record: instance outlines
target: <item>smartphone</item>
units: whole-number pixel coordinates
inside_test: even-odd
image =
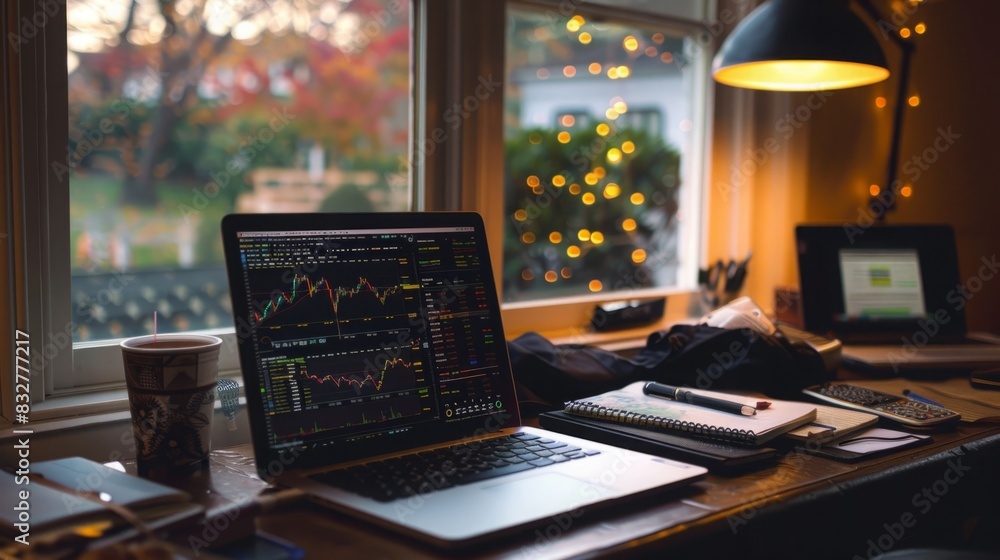
[[[992,369],[977,370],[972,372],[970,376],[970,383],[972,387],[979,389],[996,390],[1000,390],[1000,368],[990,368]]]

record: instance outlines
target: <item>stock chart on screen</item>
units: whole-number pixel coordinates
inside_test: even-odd
[[[490,318],[489,299],[477,241],[468,231],[418,230],[366,231],[246,232],[239,234],[243,278],[250,311],[245,319],[251,326],[255,358],[262,373],[261,385],[273,444],[300,444],[405,432],[413,424],[434,420],[455,421],[502,411],[506,405],[493,389],[493,380],[500,372],[494,319]]]

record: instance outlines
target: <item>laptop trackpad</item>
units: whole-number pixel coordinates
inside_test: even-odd
[[[559,473],[540,473],[536,476],[484,486],[482,490],[485,494],[481,496],[495,504],[504,504],[510,501],[512,505],[521,511],[536,511],[561,510],[592,502],[608,493],[608,489],[598,484],[590,484],[577,478]]]

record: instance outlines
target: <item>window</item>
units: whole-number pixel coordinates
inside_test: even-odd
[[[584,5],[571,12],[544,6],[514,5],[508,9],[504,130],[506,160],[503,245],[504,261],[503,295],[508,307],[537,306],[543,300],[590,295],[604,299],[633,297],[637,290],[690,289],[695,281],[701,218],[702,146],[704,142],[708,52],[695,38],[701,28],[693,22],[653,16],[639,23],[632,12]],[[687,2],[672,9],[691,10],[695,2]]]
[[[601,261],[573,270],[569,278],[535,253],[520,251],[521,237],[510,239],[517,207],[505,203],[503,151],[517,142],[531,146],[531,134],[571,133],[573,143],[595,135],[614,108],[623,161],[653,148],[676,154],[642,182],[675,177],[674,191],[634,190],[636,178],[614,178],[626,168],[605,166],[593,206],[619,226],[631,217],[646,238],[647,266],[661,248],[670,258],[668,277],[631,287],[658,289],[693,282],[698,242],[699,194],[707,69],[705,42],[691,47],[705,9],[701,2],[665,2],[662,13],[637,15],[644,2],[627,9],[571,1],[569,16],[551,3],[453,2],[442,0],[269,1],[235,0],[67,0],[65,4],[18,0],[6,11],[5,28],[21,40],[3,47],[17,67],[15,146],[24,165],[11,168],[14,199],[23,198],[23,227],[14,223],[24,249],[13,298],[24,303],[40,380],[33,385],[33,399],[120,384],[120,355],[114,339],[150,331],[155,309],[160,332],[187,330],[232,331],[225,276],[217,239],[218,218],[227,212],[374,209],[478,210],[486,216],[495,269],[505,278],[505,321],[514,333],[549,322],[578,325],[578,316],[547,312],[569,295],[615,298],[615,279],[602,278],[603,290],[592,293],[589,274],[598,274]],[[577,96],[545,90],[536,73],[517,83],[511,78],[545,67],[551,74],[573,63],[581,79],[592,62],[629,70],[627,78],[604,81],[624,89]],[[564,260],[572,233],[589,256],[603,233],[609,263],[635,268],[637,256],[628,235],[602,226],[560,224],[534,235],[560,233]],[[667,69],[666,51],[686,62],[676,95],[687,99],[687,107],[628,91],[643,74],[636,52]],[[636,215],[660,191],[677,211]],[[234,338],[229,333],[221,370],[237,372]],[[559,39],[532,39],[541,15]],[[536,285],[520,285],[524,268],[535,270]],[[521,117],[535,106],[546,107],[539,121]],[[693,126],[681,140],[673,138],[686,117]],[[565,27],[575,14],[585,20],[576,32]],[[643,45],[640,51],[628,50],[628,35]],[[582,32],[591,33],[590,46],[579,42]],[[549,270],[558,273],[557,283],[545,281]],[[636,145],[632,155],[624,151],[626,139]],[[584,227],[591,233],[585,242],[578,239]],[[655,44],[660,59],[645,54]],[[24,21],[45,24],[22,30]]]
[[[408,171],[410,75],[410,6],[399,0],[301,2],[278,0],[268,2],[193,0],[164,3],[152,0],[67,0],[68,140],[67,160],[53,165],[57,180],[69,179],[69,234],[72,337],[77,344],[151,333],[155,321],[160,332],[231,329],[232,318],[218,230],[221,217],[230,212],[395,211],[411,208]],[[88,371],[86,350],[76,352],[72,385],[117,380],[118,373],[99,366]]]

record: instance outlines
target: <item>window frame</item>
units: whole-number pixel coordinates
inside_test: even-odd
[[[18,122],[11,142],[19,151],[11,160],[16,172],[8,187],[21,218],[21,223],[11,236],[23,257],[14,262],[11,281],[18,298],[24,305],[23,324],[15,327],[29,333],[31,360],[31,401],[37,405],[55,390],[57,371],[71,371],[72,345],[65,332],[71,330],[68,282],[69,245],[69,198],[65,183],[58,181],[51,163],[60,161],[57,146],[67,146],[68,127],[50,127],[48,123],[67,122],[67,106],[47,102],[53,90],[65,89],[65,37],[61,54],[51,41],[57,31],[66,29],[65,11],[61,6],[53,13],[45,12],[43,5],[25,0],[18,0],[8,8],[14,13],[8,24],[21,39],[16,48],[9,40],[4,48],[13,51],[10,76],[15,98],[11,106]],[[62,273],[68,289],[59,289],[60,281],[53,276]],[[61,64],[63,69],[61,78],[54,70]],[[57,262],[66,262],[65,270],[58,267]],[[36,35],[28,37],[33,29]]]
[[[29,332],[32,356],[39,357],[32,365],[32,404],[52,399],[50,417],[59,416],[58,398],[103,389],[122,389],[123,376],[118,340],[72,344],[68,178],[60,181],[53,168],[68,144],[67,76],[65,71],[66,5],[57,3],[58,9],[23,47],[9,75],[18,97],[8,110],[21,119],[9,134],[10,144],[20,146],[21,153],[8,152],[10,169],[0,168],[10,178],[5,195],[21,204],[10,211],[11,237],[22,257],[15,253],[7,282],[12,305],[21,311],[13,315],[9,326]],[[411,0],[411,79],[410,178],[413,210],[475,210],[486,216],[487,232],[498,287],[502,260],[504,159],[502,138],[494,133],[503,126],[503,91],[493,92],[454,130],[446,120],[447,108],[475,93],[484,78],[505,79],[505,26],[507,6],[514,4],[559,11],[569,7],[633,23],[680,26],[694,34],[709,30],[704,22],[646,14],[577,1],[533,0],[517,2],[502,0],[479,0],[474,4],[457,0]],[[670,295],[667,318],[687,317],[687,299],[694,291],[692,286],[502,305],[507,334],[512,337],[528,330],[556,333],[581,333],[596,303],[638,297]],[[688,189],[681,206],[696,214],[702,230],[688,237],[684,250],[696,268],[705,244],[699,241],[706,233],[705,191],[712,92],[707,65],[715,43],[703,45],[704,81],[696,115],[704,115],[705,123],[699,132],[696,188]],[[224,338],[219,374],[239,376],[234,329],[207,331]],[[7,6],[7,28],[44,9],[36,0],[16,0]],[[433,154],[423,148],[439,128],[448,133],[444,141],[435,143]],[[5,399],[3,411],[9,421],[10,399]],[[714,1],[706,1],[706,14],[714,13]],[[444,185],[461,185],[456,188],[435,188]]]
[[[711,54],[715,51],[718,39],[706,23],[715,12],[715,1],[705,0],[702,21],[642,12],[583,1],[529,0],[510,0],[506,5],[549,10],[567,18],[566,9],[571,8],[570,15],[579,11],[590,15],[643,26],[664,26],[693,35],[704,33],[710,41],[701,45],[692,114],[704,124],[693,129],[697,136],[692,143],[696,153],[692,154],[693,168],[692,189],[682,189],[680,206],[697,218],[697,222],[687,226],[687,235],[682,236],[679,252],[689,258],[679,268],[679,277],[688,279],[673,287],[652,288],[531,301],[502,303],[506,334],[511,338],[529,331],[541,332],[562,339],[570,339],[582,342],[599,341],[608,337],[594,335],[590,323],[595,306],[602,303],[641,298],[665,297],[668,301],[663,324],[688,319],[690,305],[696,293],[697,270],[706,246],[705,239],[707,232],[707,202],[708,150],[712,120],[713,83],[710,76]],[[503,175],[493,189],[501,195],[494,200],[495,208],[503,208]],[[491,245],[502,245],[502,237],[490,237]],[[489,216],[498,216],[493,221],[503,223],[499,212],[490,212]],[[502,143],[495,156],[503,160]],[[623,335],[636,337],[636,332]],[[507,45],[500,44],[501,51]]]

